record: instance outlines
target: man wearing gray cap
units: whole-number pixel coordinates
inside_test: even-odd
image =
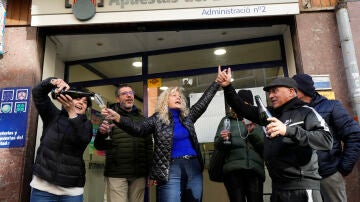
[[[332,136],[326,123],[316,111],[297,98],[297,83],[292,79],[287,77],[277,78],[263,89],[269,93],[269,99],[273,106],[268,108],[273,117],[263,121],[258,111],[258,107],[246,105],[241,97],[236,94],[235,90],[230,83],[231,75],[231,68],[218,74],[217,82],[223,87],[225,97],[227,102],[236,113],[256,123],[266,126],[266,132],[269,137],[264,139],[264,156],[265,162],[272,180],[272,189],[271,202],[295,201],[299,202],[306,201],[318,202],[322,201],[320,193],[320,181],[321,177],[318,173],[318,163],[316,150],[327,150],[331,149],[332,143]]]

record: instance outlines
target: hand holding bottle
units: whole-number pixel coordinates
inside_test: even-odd
[[[70,87],[63,79],[55,78],[53,79],[51,79],[50,82],[55,88],[54,90],[53,88],[54,93],[58,93],[63,90],[66,91],[70,89]]]
[[[259,95],[256,95],[255,98],[256,103],[259,109],[259,114],[261,123],[267,127],[263,128],[265,133],[267,137],[272,138],[273,138],[280,135],[284,136],[286,133],[286,125],[276,118],[272,116],[270,112],[268,110],[263,104]]]
[[[267,133],[269,138],[273,138],[280,135],[283,136],[286,134],[286,125],[282,122],[276,118],[275,117],[272,117],[267,119],[267,121],[269,121],[269,123],[266,127],[266,133]]]
[[[265,127],[266,126],[271,122],[267,120],[273,116],[271,114],[262,102],[260,96],[258,95],[255,96],[255,101],[258,107],[259,115],[259,120],[260,120],[259,124],[263,126],[262,128],[266,136],[266,137],[270,137]]]
[[[76,110],[75,107],[75,103],[74,103],[72,98],[68,95],[60,95],[57,99],[58,102],[60,102],[64,109],[68,112],[69,118],[73,118],[77,116]]]
[[[259,113],[261,124],[265,125],[269,124],[269,120],[268,122],[267,119],[273,116],[271,114],[262,102],[260,97],[261,96],[257,95],[255,96],[255,100],[259,110]]]

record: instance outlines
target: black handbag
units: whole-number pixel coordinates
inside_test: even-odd
[[[227,157],[229,152],[227,151],[223,151],[216,149],[215,149],[212,154],[210,158],[208,170],[209,177],[211,181],[219,182],[223,182],[223,167],[225,160]]]

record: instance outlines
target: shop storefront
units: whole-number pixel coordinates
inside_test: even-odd
[[[110,103],[114,102],[114,91],[119,83],[128,83],[133,87],[136,93],[135,105],[143,111],[144,116],[152,116],[157,97],[165,86],[182,86],[191,105],[215,78],[218,65],[232,68],[234,79],[231,83],[238,89],[250,89],[263,96],[262,87],[277,77],[291,76],[299,72],[320,75],[333,79],[336,75],[330,72],[326,74],[325,68],[316,57],[320,58],[326,64],[331,61],[338,61],[341,54],[337,49],[332,55],[324,56],[313,49],[314,43],[324,50],[335,45],[329,41],[325,46],[313,38],[306,42],[308,32],[300,29],[310,26],[320,26],[309,23],[315,20],[325,23],[319,27],[329,28],[336,22],[329,19],[334,13],[300,15],[299,0],[259,0],[255,1],[237,0],[153,0],[145,1],[107,0],[93,1],[33,0],[31,6],[31,27],[37,27],[41,40],[37,40],[44,48],[37,48],[40,53],[40,63],[34,74],[37,81],[52,76],[63,78],[72,85],[86,87],[90,90],[99,93]],[[206,163],[208,163],[208,153],[212,148],[212,141],[219,121],[227,110],[220,90],[210,107],[196,125]],[[87,165],[87,183],[85,189],[85,201],[101,201],[104,197],[103,169],[104,159],[102,152],[94,150],[91,144],[84,155]],[[204,172],[204,201],[223,201],[227,199],[224,187],[209,180]],[[36,154],[30,147],[36,148],[42,132],[41,120],[32,115],[30,123],[38,136],[27,143],[26,147],[31,157]],[[322,31],[318,37],[331,41],[336,27],[331,30]],[[264,199],[267,200],[271,191],[270,180],[266,180],[264,190]],[[339,81],[330,91],[338,93],[346,84]],[[21,188],[21,193],[28,193],[29,188],[25,179]],[[155,191],[150,187],[148,200],[155,201]],[[31,177],[31,172],[24,171],[25,178]],[[94,112],[89,114],[95,114],[99,109],[94,102]],[[31,168],[31,162],[27,161],[24,167]],[[329,69],[338,69],[337,65],[332,65]],[[33,107],[31,113],[36,114]]]
[[[80,35],[67,34],[47,34],[44,62],[53,65],[43,66],[54,70],[47,72],[61,72],[58,77],[64,78],[72,85],[84,86],[103,95],[109,103],[114,102],[113,93],[119,83],[129,83],[136,91],[136,105],[141,108],[146,117],[153,114],[157,97],[163,88],[171,86],[182,86],[191,105],[215,77],[218,65],[232,68],[234,77],[233,85],[237,88],[259,89],[275,78],[295,74],[295,67],[290,29],[294,15],[299,13],[297,1],[273,2],[242,3],[238,1],[215,1],[210,3],[205,1],[163,2],[156,2],[143,5],[143,2],[105,1],[103,7],[95,4],[96,13],[87,20],[76,19],[87,14],[77,14],[74,3],[69,10],[63,3],[58,11],[46,1],[33,1],[32,9],[32,25],[44,28],[46,34],[48,26],[77,26],[85,24],[89,27],[109,23],[129,23],[129,27],[135,24],[140,30],[119,29],[107,27],[108,32],[102,32],[101,28],[95,33],[86,33],[86,27]],[[220,91],[206,113],[197,123],[197,132],[202,145],[204,158],[208,160],[209,151],[213,147],[212,142],[219,122],[225,114],[225,103]],[[104,197],[102,171],[104,157],[91,148],[84,156],[88,165],[88,182],[84,199],[100,199]],[[223,186],[212,182],[205,178],[205,185],[204,196],[205,201],[225,201],[227,197]],[[247,22],[242,25],[235,21],[250,17],[267,17],[265,24],[254,27]],[[147,29],[160,21],[171,28],[159,25],[153,30]],[[155,192],[150,188],[149,198],[155,200]],[[270,182],[267,182],[266,195],[270,193]],[[219,189],[223,191],[213,196],[213,189]],[[272,23],[272,20],[280,17],[281,22]],[[212,24],[209,28],[202,24]],[[223,54],[214,53],[223,50]]]

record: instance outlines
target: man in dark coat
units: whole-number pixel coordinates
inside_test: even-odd
[[[341,103],[337,100],[329,100],[315,91],[314,83],[311,76],[304,74],[299,74],[292,77],[297,82],[299,91],[298,94],[298,98],[307,103],[311,107],[312,107],[322,116],[329,126],[334,137],[332,150],[328,151],[318,151],[319,163],[319,173],[322,177],[321,184],[321,192],[324,202],[340,201],[344,202],[347,201],[345,183],[343,177],[349,175],[360,156],[360,127],[348,113]]]
[[[107,191],[109,194],[110,201],[128,202],[143,202],[145,193],[146,179],[149,173],[152,158],[153,148],[152,136],[142,137],[135,137],[130,135],[115,125],[110,132],[101,130],[101,126],[95,138],[94,145],[96,149],[105,150],[106,155],[104,175],[106,183]],[[135,121],[139,121],[143,119],[143,116],[134,104],[134,91],[128,84],[121,84],[115,92],[116,99],[116,103],[109,107],[123,116],[131,119]]]

